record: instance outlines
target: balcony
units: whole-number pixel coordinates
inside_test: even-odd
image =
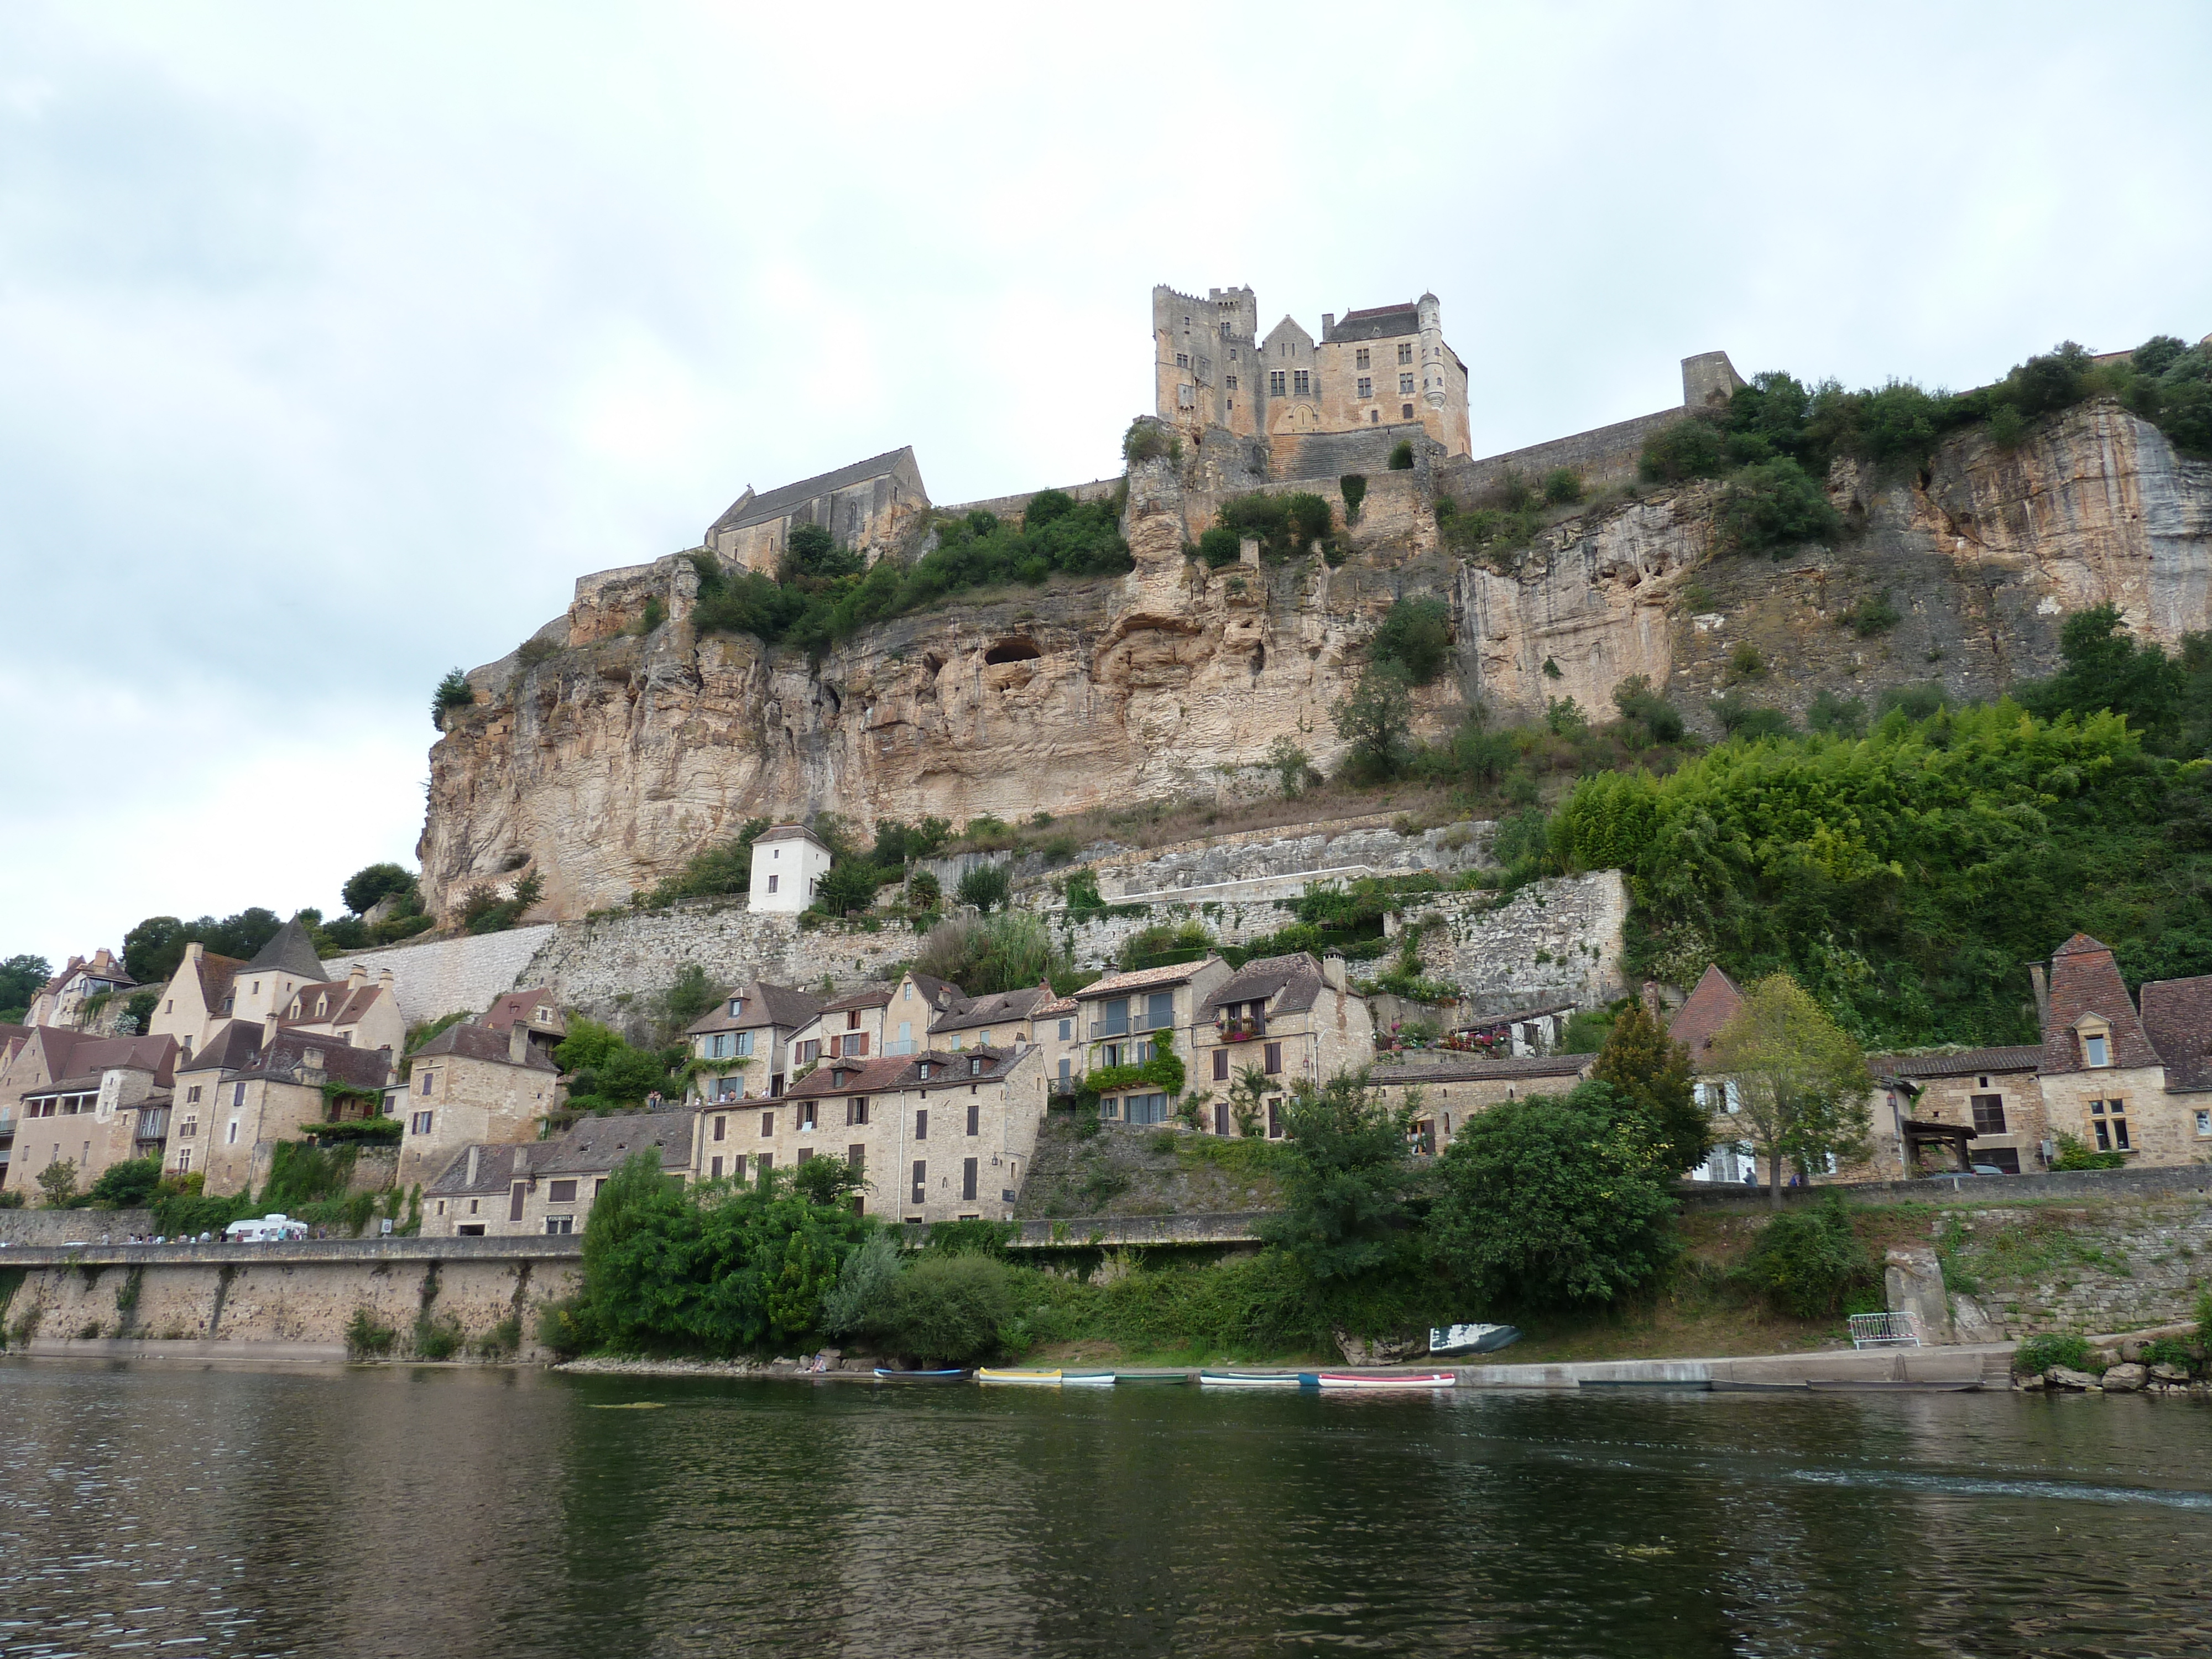
[[[1148,1013],[1131,1015],[1122,1018],[1105,1018],[1090,1022],[1089,1033],[1091,1040],[1127,1036],[1172,1027],[1175,1022],[1171,1013],[1167,1018],[1157,1018]]]
[[[1226,1020],[1217,1023],[1218,1040],[1224,1043],[1239,1043],[1263,1039],[1267,1035],[1267,1023],[1264,1017],[1249,1017],[1240,1019]]]

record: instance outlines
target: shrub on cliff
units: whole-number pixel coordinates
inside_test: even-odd
[[[1405,672],[1394,662],[1370,665],[1350,695],[1331,704],[1330,714],[1334,727],[1348,745],[1348,769],[1356,780],[1379,782],[1398,775],[1404,769],[1413,713],[1412,693]]]
[[[1450,608],[1441,599],[1426,595],[1398,599],[1370,640],[1370,659],[1377,663],[1393,663],[1401,669],[1411,685],[1422,686],[1432,683],[1445,667],[1451,648]]]
[[[1857,1240],[1840,1194],[1832,1192],[1818,1207],[1776,1215],[1764,1225],[1740,1270],[1743,1280],[1766,1296],[1779,1310],[1799,1318],[1816,1318],[1837,1314],[1851,1291],[1869,1286],[1880,1273],[1870,1250]]]
[[[476,696],[462,669],[457,666],[449,671],[435,687],[432,706],[434,725],[442,731],[446,715],[454,709],[474,705]]]
[[[1716,525],[1725,544],[1735,550],[1780,552],[1808,542],[1832,542],[1840,532],[1843,521],[1820,484],[1795,460],[1783,458],[1742,468],[1725,487],[1716,508]]]
[[[1334,524],[1332,509],[1322,497],[1309,491],[1282,495],[1255,493],[1230,498],[1218,507],[1217,528],[1237,538],[1252,538],[1260,541],[1262,558],[1276,562],[1306,555],[1316,542],[1330,534]],[[1206,552],[1208,544],[1201,538],[1200,552]],[[1217,562],[1213,554],[1206,553],[1210,562]]]
[[[1639,459],[1639,476],[1647,482],[1675,483],[1694,478],[1715,476],[1726,468],[1727,459],[1719,433],[1710,422],[1692,416],[1664,427],[1645,443]]]

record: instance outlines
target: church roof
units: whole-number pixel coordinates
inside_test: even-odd
[[[726,531],[784,518],[796,507],[816,498],[894,471],[902,458],[911,463],[911,446],[905,447],[756,495],[749,489],[708,529],[708,538]]]

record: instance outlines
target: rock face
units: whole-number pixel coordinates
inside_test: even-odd
[[[1975,431],[1953,438],[1918,477],[1839,466],[1830,487],[1858,529],[1839,545],[1781,561],[1711,556],[1711,484],[1687,485],[1595,508],[1547,531],[1510,571],[1466,565],[1439,548],[1433,521],[1402,501],[1413,475],[1394,475],[1347,532],[1348,560],[1208,569],[1181,550],[1212,501],[1161,460],[1133,469],[1123,526],[1137,563],[1130,574],[957,601],[878,626],[811,662],[744,637],[696,635],[696,573],[683,556],[583,578],[573,608],[516,653],[471,675],[479,702],[453,715],[432,753],[430,804],[420,847],[427,900],[442,913],[474,884],[541,876],[550,918],[617,904],[751,817],[830,808],[855,817],[1054,813],[1161,796],[1234,794],[1265,787],[1267,746],[1287,738],[1327,769],[1342,752],[1328,714],[1364,667],[1366,635],[1401,594],[1433,592],[1451,601],[1458,669],[1420,693],[1423,730],[1444,731],[1471,700],[1522,713],[1565,696],[1601,714],[1622,678],[1644,673],[1711,733],[1706,699],[1723,688],[1798,714],[1824,689],[1869,701],[1886,684],[1935,679],[1956,696],[1988,696],[2053,667],[2064,612],[2110,600],[2143,633],[2166,643],[2212,623],[2212,465],[2177,459],[2160,433],[2107,403],[2055,416],[2008,454]],[[1840,622],[1861,599],[1886,593],[1901,621],[1864,638]],[[1746,679],[1736,648],[1748,641],[1762,666]]]

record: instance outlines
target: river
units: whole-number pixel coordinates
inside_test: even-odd
[[[2198,1655],[2212,1652],[2212,1412],[2197,1402],[2111,1397],[1498,1394],[1350,1399],[1143,1387],[1079,1392],[653,1378],[474,1368],[224,1368],[0,1361],[0,1656],[130,1652],[164,1655],[1264,1655],[1324,1651],[1507,1655]]]

